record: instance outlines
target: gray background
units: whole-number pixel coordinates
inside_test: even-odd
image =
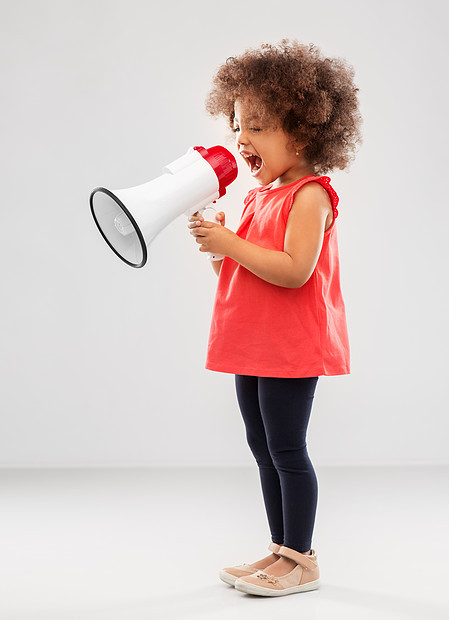
[[[183,154],[192,145],[222,144],[237,154],[223,120],[209,118],[203,102],[215,71],[226,58],[267,41],[275,43],[286,37],[315,43],[325,55],[343,57],[354,66],[360,94],[364,142],[350,169],[328,173],[340,198],[338,227],[342,280],[351,346],[352,375],[319,378],[308,438],[309,453],[315,465],[447,463],[447,250],[447,82],[446,5],[442,2],[313,2],[173,2],[156,4],[140,1],[90,1],[1,2],[1,174],[2,252],[0,466],[252,465],[235,396],[233,375],[204,370],[208,333],[217,279],[207,259],[188,233],[186,217],[181,216],[162,231],[150,247],[150,262],[141,271],[126,266],[105,246],[90,216],[88,200],[91,189],[101,184],[116,188],[138,185],[159,175],[163,166]],[[239,162],[240,176],[218,204],[227,214],[227,226],[236,231],[246,192],[255,184]]]

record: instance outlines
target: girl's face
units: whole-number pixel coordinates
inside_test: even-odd
[[[234,131],[236,135],[236,146],[250,169],[250,173],[260,185],[267,185],[271,182],[276,187],[288,184],[313,173],[313,167],[308,164],[302,154],[302,150],[294,148],[291,144],[292,138],[281,128],[272,128],[258,116],[251,114],[244,100],[237,100],[234,105]]]

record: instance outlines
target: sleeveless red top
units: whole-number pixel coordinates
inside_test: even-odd
[[[244,208],[236,235],[267,249],[283,251],[286,226],[295,193],[307,182],[317,181],[328,191],[333,207],[333,222],[324,235],[322,249],[316,266],[309,280],[301,288],[287,288],[269,283],[251,272],[229,257],[224,258],[219,275],[210,329],[205,368],[214,371],[258,376],[287,378],[350,374],[350,353],[345,308],[340,285],[340,274],[336,224],[338,197],[327,176],[309,175],[293,183],[274,189],[269,185],[250,190],[244,200]]]

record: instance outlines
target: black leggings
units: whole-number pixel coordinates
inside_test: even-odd
[[[247,441],[258,465],[262,490],[272,541],[281,544],[300,552],[307,552],[311,547],[318,497],[318,486],[316,474],[307,452],[306,441],[306,434],[318,377],[294,378],[277,378],[242,375],[235,375],[236,392],[239,405],[246,428]]]

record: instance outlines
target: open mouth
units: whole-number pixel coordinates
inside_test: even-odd
[[[258,156],[244,153],[243,155],[247,161],[248,161],[250,166],[251,174],[256,174],[261,168],[263,164],[262,159]]]
[[[260,157],[256,156],[250,156],[249,160],[250,160],[251,173],[257,172],[262,166],[262,160]]]

